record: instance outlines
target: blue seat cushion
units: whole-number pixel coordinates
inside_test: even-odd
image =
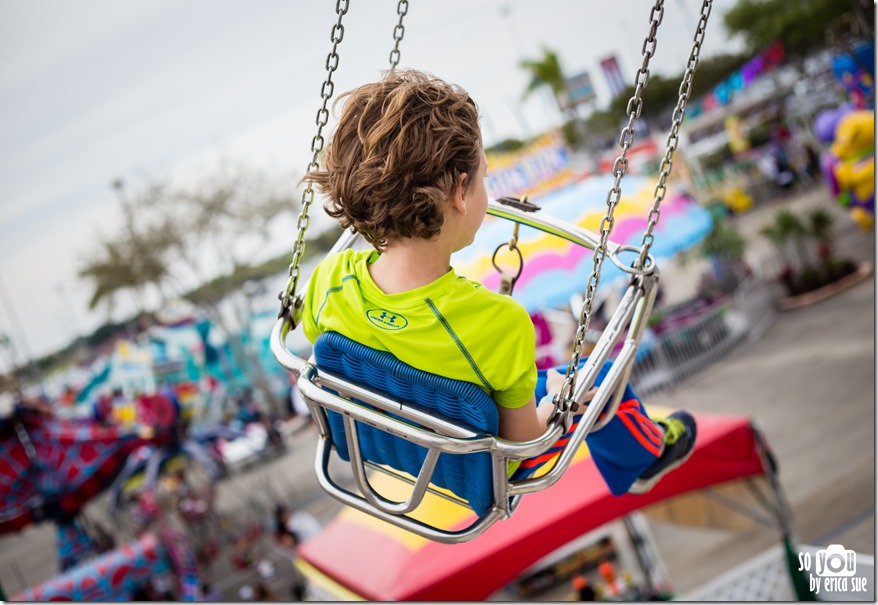
[[[374,350],[337,333],[327,332],[320,335],[314,343],[314,352],[318,369],[331,372],[366,387],[371,391],[416,404],[452,421],[477,431],[497,435],[499,423],[498,411],[492,398],[475,384],[451,379],[419,370],[401,362],[388,352]],[[470,454],[441,454],[432,478],[432,485],[447,489],[466,501],[478,515],[485,513],[493,504],[491,456],[487,451]],[[365,459],[417,476],[427,453],[426,448],[360,423],[358,429],[361,450]],[[338,413],[327,411],[333,443],[341,459],[349,461],[350,457],[342,418]]]

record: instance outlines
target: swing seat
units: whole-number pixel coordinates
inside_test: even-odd
[[[327,332],[319,336],[314,345],[314,353],[319,371],[329,371],[366,386],[370,391],[421,406],[433,416],[441,417],[481,434],[494,435],[498,432],[499,418],[494,400],[477,385],[420,371],[398,360],[391,353],[374,350],[337,333]],[[486,514],[493,504],[492,475],[492,457],[489,452],[482,451],[466,454],[440,453],[430,481],[433,486],[449,490],[463,500],[479,516]],[[358,428],[357,435],[363,458],[374,464],[384,465],[417,477],[427,456],[427,448],[393,435],[383,430],[366,425]],[[327,415],[332,441],[340,458],[348,462],[351,458],[343,417],[338,412],[328,411]]]
[[[591,402],[576,416],[554,418],[542,436],[527,442],[514,442],[498,438],[499,417],[495,402],[479,386],[418,370],[400,361],[388,352],[378,351],[331,331],[320,335],[314,345],[314,356],[307,362],[284,349],[286,323],[278,321],[272,339],[272,350],[284,366],[299,373],[298,386],[319,430],[316,457],[317,478],[322,488],[341,503],[431,540],[446,543],[460,543],[478,537],[496,521],[512,516],[523,495],[548,488],[560,478],[588,433],[599,429],[614,415],[625,388],[658,278],[656,272],[633,278],[611,322],[580,371],[575,391],[584,393],[591,387],[612,349],[627,331],[623,347]],[[473,510],[476,518],[466,527],[451,529],[423,521],[416,512],[427,492]],[[411,486],[405,500],[394,500],[372,487],[367,470],[386,473]],[[330,466],[333,450],[339,459],[348,462],[355,484],[339,482]],[[511,478],[508,471],[510,461],[522,461]]]

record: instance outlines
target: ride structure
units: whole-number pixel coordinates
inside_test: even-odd
[[[587,282],[564,384],[553,402],[555,410],[542,437],[521,444],[497,438],[497,412],[492,400],[476,387],[408,367],[386,354],[333,335],[318,339],[312,360],[300,358],[285,348],[286,337],[300,321],[304,301],[299,289],[301,260],[314,192],[310,181],[304,190],[287,286],[280,296],[281,308],[271,338],[272,351],[282,366],[298,375],[298,385],[316,421],[319,433],[316,466],[318,480],[327,493],[347,505],[426,538],[445,543],[466,542],[482,534],[496,521],[510,517],[525,494],[539,492],[559,481],[589,432],[599,430],[613,417],[623,394],[657,291],[659,271],[650,252],[686,106],[713,1],[704,0],[679,94],[641,247],[623,246],[611,241],[615,210],[621,197],[621,182],[628,169],[628,151],[634,143],[634,124],[642,109],[642,94],[650,75],[649,63],[657,47],[656,33],[664,15],[664,0],[657,0],[652,8],[634,92],[627,106],[627,122],[620,135],[620,153],[613,166],[613,182],[606,199],[606,211],[597,234],[539,212],[539,208],[523,199],[502,198],[488,201],[488,214],[514,223],[514,234],[507,247],[514,252],[519,225],[536,229],[593,251],[593,266]],[[628,286],[614,314],[581,370],[580,364],[603,263],[607,259],[630,277]],[[336,7],[337,20],[331,31],[332,48],[326,60],[326,73],[308,172],[318,170],[318,156],[324,145],[323,129],[328,121],[327,104],[334,90],[333,75],[339,63],[338,47],[343,38],[348,1],[338,0]],[[439,527],[420,520],[415,513],[428,493],[447,498],[475,512],[477,517],[466,527]],[[390,474],[411,484],[410,494],[386,498],[369,480],[368,469]],[[358,491],[347,489],[331,474],[330,463],[332,451],[350,464]],[[622,344],[610,370],[585,411],[580,410],[585,398],[617,344]],[[407,1],[398,4],[399,23],[394,30],[395,47],[390,57],[391,70],[397,67]],[[329,254],[357,245],[358,233],[344,232]],[[509,461],[524,461],[512,479],[507,474]],[[503,280],[506,293],[513,294],[515,276]]]
[[[172,599],[184,601],[201,601],[201,583],[193,555],[188,549],[184,538],[178,533],[166,530],[158,534],[146,533],[130,543],[104,553],[86,564],[77,566],[37,586],[32,587],[10,597],[10,601],[118,601]],[[163,594],[154,594],[156,584],[164,587]]]
[[[161,540],[161,552],[183,557],[192,564],[173,563],[173,571],[186,570],[184,575],[177,574],[180,590],[190,590],[189,576],[197,577],[197,565],[210,562],[210,540],[196,538],[209,519],[211,496],[193,485],[190,471],[197,468],[208,477],[207,490],[225,471],[219,455],[210,453],[209,441],[223,435],[235,437],[239,432],[217,429],[189,438],[179,426],[179,413],[168,397],[159,393],[145,400],[133,425],[106,423],[90,418],[62,419],[37,402],[17,404],[11,415],[0,419],[0,500],[0,535],[20,531],[28,526],[50,521],[57,526],[56,553],[63,582],[52,584],[52,591],[78,585],[80,576],[85,587],[94,578],[102,587],[102,598],[122,598],[133,584],[121,577],[105,577],[119,562],[119,573],[136,568],[137,561],[149,559],[131,554],[143,536],[152,533]],[[111,492],[109,516],[115,526],[115,532],[85,515],[87,504],[107,490]],[[177,513],[183,521],[175,526],[166,521],[170,513],[164,485],[170,478],[177,478]],[[95,562],[109,552],[117,552],[106,565]],[[125,539],[132,541],[120,551],[113,548]]]
[[[169,439],[167,434],[158,431],[152,438],[115,426],[100,426],[89,421],[68,421],[57,419],[37,409],[18,405],[11,416],[0,419],[0,458],[7,462],[0,471],[0,500],[3,504],[0,514],[0,534],[19,530],[31,524],[43,521],[65,521],[76,516],[87,502],[106,488],[121,470],[129,454],[139,447],[151,442],[161,443]]]

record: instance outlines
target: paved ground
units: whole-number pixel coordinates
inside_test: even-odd
[[[843,294],[812,307],[782,314],[760,341],[737,350],[726,359],[696,375],[675,391],[653,395],[651,403],[711,411],[731,411],[753,416],[766,434],[779,462],[780,477],[794,514],[796,534],[801,542],[823,546],[836,542],[863,553],[875,553],[875,504],[874,315],[874,284],[871,280]],[[745,554],[755,554],[777,541],[777,533],[766,529],[734,534],[656,526],[656,536],[670,575],[679,591],[695,587],[731,566]]]
[[[676,389],[652,395],[649,402],[670,407],[681,406],[696,410],[736,412],[752,416],[764,431],[779,461],[780,478],[794,515],[796,537],[802,543],[824,546],[836,542],[862,553],[875,554],[875,287],[873,278],[834,297],[808,307],[782,312],[761,339],[738,348],[722,361],[698,373]],[[654,532],[676,590],[685,591],[700,585],[743,559],[777,543],[777,533],[766,528],[740,533],[688,529],[657,524]],[[738,218],[740,229],[750,237],[750,258],[760,259],[768,271],[777,267],[768,243],[756,235],[760,227],[782,206],[802,210],[820,206],[829,208],[837,218],[836,237],[838,252],[857,260],[875,261],[875,235],[859,232],[836,206],[828,205],[821,189],[796,197],[778,201]]]
[[[742,345],[718,363],[700,372],[673,389],[650,396],[648,404],[747,414],[755,418],[772,445],[780,466],[780,476],[795,517],[796,535],[801,542],[823,546],[835,542],[863,553],[875,553],[875,282],[871,279],[822,303],[780,314],[761,339]],[[335,502],[323,497],[313,477],[313,439],[307,430],[292,437],[291,450],[282,457],[259,466],[220,487],[218,507],[251,519],[264,518],[278,498],[303,506],[325,521],[339,509]],[[767,528],[735,533],[656,524],[653,529],[675,589],[685,592],[777,542],[777,534]],[[770,203],[736,219],[751,241],[750,260],[770,270],[776,265],[769,244],[755,233],[779,207],[809,208],[824,204],[838,217],[837,234],[838,250],[858,260],[875,259],[874,235],[859,232],[835,206],[829,205],[822,189]],[[53,574],[53,529],[43,526],[0,540],[0,581],[9,584],[39,581]],[[689,267],[664,272],[669,290],[678,282],[683,289],[693,282]]]

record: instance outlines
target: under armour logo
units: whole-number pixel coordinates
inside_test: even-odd
[[[371,309],[366,312],[367,317],[371,323],[380,328],[387,330],[398,330],[404,328],[408,325],[408,321],[404,316],[381,309]]]

